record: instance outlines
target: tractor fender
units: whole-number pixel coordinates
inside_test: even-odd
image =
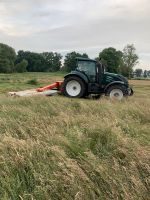
[[[126,84],[124,82],[120,81],[115,81],[113,82],[112,82],[108,84],[104,87],[104,92],[106,92],[108,88],[114,85],[121,85],[126,86]]]
[[[69,77],[74,76],[81,78],[84,82],[88,84],[89,82],[89,81],[86,75],[80,72],[76,71],[72,71],[72,72],[68,74],[64,77],[65,79]]]

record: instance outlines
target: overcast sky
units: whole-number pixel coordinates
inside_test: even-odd
[[[91,58],[95,58],[102,49],[109,47],[114,47],[121,51],[126,44],[134,44],[137,50],[137,52],[140,58],[140,63],[138,67],[143,67],[143,69],[150,69],[150,0],[0,0],[0,42],[10,45],[16,49],[16,51],[21,50],[28,50],[37,52],[50,51],[56,51],[65,55],[66,53],[74,50],[82,53],[86,51]]]

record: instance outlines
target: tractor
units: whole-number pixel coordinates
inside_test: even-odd
[[[112,99],[115,99],[120,100],[124,97],[125,97],[133,95],[133,91],[131,87],[130,87],[127,79],[123,76],[119,74],[109,73],[104,71],[104,65],[99,61],[94,60],[86,58],[76,58],[76,67],[74,71],[72,71],[64,77],[64,79],[62,91],[65,96],[73,98],[80,98],[85,97],[91,95],[99,97],[102,95],[108,96]]]

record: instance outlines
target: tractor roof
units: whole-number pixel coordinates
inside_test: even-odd
[[[95,60],[87,58],[80,57],[76,57],[77,61],[88,61],[97,62]]]

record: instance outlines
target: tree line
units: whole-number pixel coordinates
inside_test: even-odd
[[[62,63],[62,56],[60,53],[54,52],[48,52],[38,53],[27,51],[25,51],[21,50],[16,53],[14,49],[11,47],[5,44],[0,43],[0,73],[27,72],[54,72],[62,70],[68,72],[75,69],[76,65],[76,57],[80,57],[89,58],[89,56],[85,53],[81,54],[74,51],[66,54],[63,64]],[[127,77],[130,77],[133,71],[134,66],[138,63],[138,55],[136,54],[136,50],[133,44],[129,45],[128,45],[122,50],[124,51],[116,50],[115,48],[111,47],[103,49],[95,59],[97,60],[101,60],[101,62],[105,65],[106,71],[114,73],[119,73]]]
[[[145,78],[150,77],[150,70],[143,70],[139,68],[135,70],[134,73],[134,77],[138,77],[139,78],[144,77]]]

